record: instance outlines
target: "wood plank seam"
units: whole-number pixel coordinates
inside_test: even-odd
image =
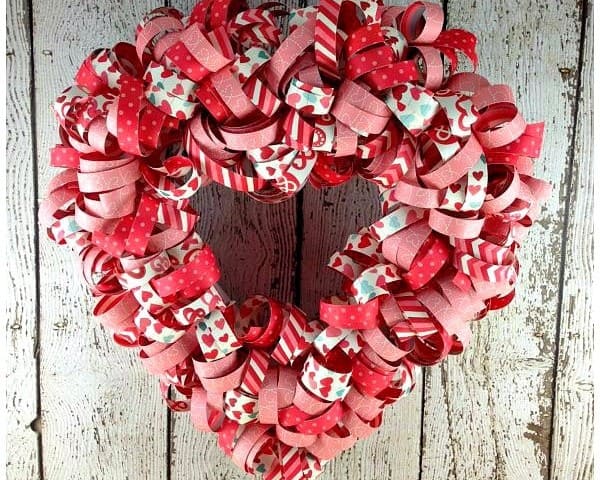
[[[294,298],[293,300],[295,305],[300,305],[302,298],[302,269],[301,269],[303,254],[304,221],[304,214],[303,210],[304,204],[304,198],[303,189],[297,194],[296,205],[296,242],[294,254]],[[301,7],[305,7],[306,1],[301,1]]]
[[[265,205],[241,194],[215,184],[201,190],[191,202],[203,215],[198,230],[203,238],[211,244],[218,254],[223,274],[222,286],[233,299],[242,300],[246,295],[256,293],[269,294],[279,300],[286,302],[295,300],[298,279],[295,273],[297,262],[297,245],[294,237],[299,228],[296,221],[298,209],[296,205],[297,197],[278,205]],[[193,475],[200,479],[241,478],[241,474],[218,448],[214,435],[201,433],[194,429],[188,416],[172,413],[170,423],[170,476],[173,480],[186,479]],[[187,15],[199,0],[170,0],[169,5],[178,9]],[[292,0],[284,3],[293,9],[300,2]],[[257,6],[262,0],[250,0],[250,6]],[[229,252],[235,245],[235,255]]]
[[[44,480],[43,457],[42,417],[41,386],[41,360],[40,356],[41,332],[41,328],[40,324],[41,314],[40,272],[40,229],[38,217],[38,202],[40,197],[38,175],[37,176],[38,166],[37,123],[36,93],[35,62],[33,47],[33,7],[32,0],[28,0],[28,7],[30,53],[31,91],[31,97],[30,101],[31,117],[30,121],[33,162],[32,172],[33,176],[33,186],[34,198],[38,201],[33,205],[35,222],[34,229],[34,245],[35,267],[36,295],[35,301],[36,309],[35,313],[36,329],[36,343],[35,347],[36,365],[36,386],[37,406],[36,431],[38,439],[39,480]]]
[[[561,241],[559,276],[560,287],[558,297],[556,315],[553,376],[551,392],[551,405],[550,410],[551,422],[549,441],[549,457],[546,478],[550,479],[553,469],[553,456],[555,437],[555,423],[557,384],[559,361],[560,338],[564,297],[564,289],[566,266],[566,256],[572,199],[574,167],[576,159],[576,148],[578,129],[578,121],[581,98],[582,79],[586,42],[594,40],[586,38],[586,27],[590,10],[588,0],[584,0],[581,4],[580,25],[579,54],[577,68],[577,75],[575,91],[575,99],[572,118],[571,140],[569,147],[569,157],[568,172],[566,181],[565,208],[562,222],[563,226]],[[587,159],[579,159],[584,161]]]
[[[43,426],[43,460],[44,476],[49,479],[112,478],[165,478],[165,406],[158,399],[158,390],[134,359],[134,353],[113,344],[109,334],[91,317],[90,296],[71,275],[72,252],[59,252],[42,234],[39,240],[40,312],[41,345],[39,390],[44,403],[41,410]],[[50,9],[47,0],[30,1],[32,13],[36,116],[37,168],[39,185],[43,189],[50,176],[59,173],[48,166],[48,148],[59,140],[50,107],[55,97],[72,79],[77,67],[92,49],[115,41],[132,39],[134,27],[145,12],[157,6],[148,0],[121,5],[120,9],[111,9],[107,2],[77,2],[69,5],[55,4]],[[113,375],[110,368],[123,365],[123,375]],[[69,28],[76,21],[84,27],[78,30]],[[71,365],[85,365],[75,374]],[[92,364],[92,358],[101,361]],[[82,388],[68,388],[75,385]]]
[[[14,328],[23,328],[22,321],[34,321],[32,345],[35,390],[34,394],[35,402],[35,418],[24,427],[31,429],[35,434],[35,460],[37,471],[36,479],[43,480],[43,460],[42,453],[40,383],[40,365],[39,361],[40,345],[40,334],[39,321],[40,317],[39,268],[39,231],[37,209],[38,190],[37,173],[37,148],[35,138],[35,99],[34,92],[35,86],[33,48],[33,21],[31,1],[24,1],[22,7],[9,3],[7,12],[15,23],[15,28],[20,23],[19,14],[22,14],[23,24],[22,28],[27,31],[22,33],[26,39],[26,48],[29,58],[24,67],[14,59],[17,69],[17,76],[20,72],[25,77],[29,76],[28,89],[29,99],[21,99],[26,102],[29,118],[25,123],[29,127],[30,153],[30,159],[14,157],[13,161],[25,161],[31,163],[32,187],[31,205],[22,205],[21,208],[31,209],[31,215],[33,219],[32,231],[33,283],[34,294],[33,303],[33,318],[29,319],[22,318],[20,322],[10,325]],[[7,117],[8,129],[18,128],[11,119]],[[7,57],[16,55],[15,51],[7,51]],[[9,272],[11,278],[13,273],[21,277],[21,271]],[[11,159],[7,159],[7,168]],[[11,33],[7,28],[7,36]],[[9,192],[7,184],[7,197]],[[7,390],[7,401],[9,393]]]
[[[438,378],[431,393],[440,402],[449,397],[452,410],[466,414],[480,412],[476,417],[463,419],[450,415],[460,437],[455,440],[464,447],[460,456],[444,451],[444,447],[434,447],[442,438],[449,444],[449,407],[428,402],[429,418],[426,422],[427,428],[423,478],[436,478],[443,476],[462,478],[469,473],[475,477],[500,479],[515,478],[518,471],[528,478],[545,478],[548,473],[550,414],[550,389],[555,373],[552,343],[555,336],[555,308],[559,286],[557,281],[558,269],[549,277],[552,283],[545,283],[541,273],[545,267],[532,262],[531,247],[528,243],[523,259],[532,263],[523,279],[532,297],[539,296],[548,302],[549,312],[527,301],[516,302],[507,312],[519,312],[519,318],[512,325],[487,322],[478,326],[474,336],[477,347],[491,347],[490,352],[475,350],[453,359],[442,367],[446,372],[429,373],[429,378]],[[530,111],[544,112],[544,116],[532,116],[548,120],[547,159],[537,165],[554,184],[564,195],[564,185],[569,179],[566,153],[572,140],[567,137],[571,133],[580,32],[576,29],[581,5],[571,1],[556,4],[534,1],[518,12],[519,2],[509,2],[496,5],[484,2],[457,2],[450,3],[452,25],[461,28],[478,29],[482,45],[490,44],[498,55],[494,59],[489,52],[482,59],[484,75],[503,72],[498,81],[510,83]],[[533,243],[545,243],[543,257],[553,257],[555,249],[560,250],[564,224],[561,223],[564,205],[555,194],[535,237]],[[502,358],[498,353],[510,353],[526,367],[519,374],[513,369],[503,376],[494,368]],[[496,346],[521,327],[527,332],[522,350],[508,347],[508,352]],[[541,89],[556,99],[551,104],[534,92]],[[514,413],[507,400],[517,398],[523,402]],[[568,62],[570,79],[561,78],[563,62]],[[538,47],[541,61],[530,55]],[[568,27],[564,25],[559,19],[569,18]],[[542,72],[549,75],[536,82]],[[527,385],[523,380],[527,378],[534,382]],[[525,89],[534,95],[523,96]],[[564,147],[556,151],[548,146]],[[507,379],[515,380],[509,388]],[[476,429],[486,437],[478,436]],[[517,77],[518,83],[509,79]],[[494,433],[501,441],[494,440]]]
[[[423,461],[424,457],[423,452],[425,444],[424,438],[425,436],[425,422],[426,392],[427,390],[425,386],[429,371],[426,367],[421,370],[422,374],[421,380],[423,387],[421,391],[420,427],[419,444],[418,480],[423,480]],[[443,0],[441,2],[444,15],[443,30],[446,30],[448,26],[448,14],[449,16],[448,4],[449,0]]]

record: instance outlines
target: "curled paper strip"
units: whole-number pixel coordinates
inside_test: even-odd
[[[493,85],[476,73],[457,73],[458,56],[464,56],[476,67],[475,36],[461,29],[443,30],[443,14],[439,5],[418,1],[406,7],[387,7],[372,1],[324,0],[317,6],[284,12],[276,2],[252,8],[236,0],[207,0],[198,4],[187,18],[173,8],[154,9],[138,26],[134,42],[94,51],[82,64],[73,83],[54,103],[61,143],[51,150],[50,165],[65,168],[51,182],[39,216],[53,241],[71,246],[79,256],[82,276],[97,300],[93,313],[120,345],[138,348],[141,362],[150,373],[159,376],[162,396],[173,411],[189,411],[197,429],[217,433],[219,446],[244,471],[283,480],[316,478],[327,461],[375,431],[382,424],[383,410],[413,389],[419,366],[430,366],[464,350],[470,340],[470,323],[511,302],[519,270],[517,251],[539,213],[550,186],[533,176],[533,159],[540,155],[543,124],[526,124],[507,85]],[[211,248],[194,232],[200,215],[191,208],[188,199],[211,180],[270,204],[290,198],[308,183],[317,188],[341,184],[356,175],[379,186],[382,217],[350,237],[328,264],[344,278],[340,294],[321,299],[318,319],[309,319],[298,307],[256,294],[241,303],[231,302],[219,286],[220,269]],[[287,19],[287,37],[279,26]]]

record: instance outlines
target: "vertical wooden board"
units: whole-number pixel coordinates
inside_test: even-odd
[[[33,427],[38,414],[37,353],[37,282],[36,273],[37,263],[35,243],[36,234],[35,213],[34,161],[31,128],[31,52],[29,10],[28,2],[21,0],[10,0],[8,5],[7,28],[7,179],[6,206],[8,217],[8,243],[10,250],[5,253],[8,262],[9,282],[6,325],[7,339],[7,410],[8,426],[7,449],[7,477],[12,480],[25,477],[29,479],[39,478],[39,462],[38,439]]]
[[[51,243],[43,234],[40,240],[41,317],[41,393],[44,479],[51,480],[167,478],[166,411],[159,394],[157,381],[143,369],[134,350],[127,350],[114,344],[108,333],[91,317],[93,303],[85,287],[80,284],[74,266],[72,253]],[[110,46],[120,40],[133,41],[135,26],[147,11],[157,6],[155,1],[124,2],[112,1],[55,2],[47,0],[35,0],[33,4],[34,26],[34,47],[39,177],[42,193],[51,177],[59,171],[48,166],[48,148],[58,141],[56,124],[49,107],[59,93],[70,84],[79,65],[92,50],[102,46]]]
[[[317,315],[320,297],[340,292],[342,277],[325,267],[329,257],[343,246],[348,235],[375,221],[380,213],[376,186],[362,179],[355,179],[344,185],[330,189],[316,190],[309,187],[305,189],[303,199],[303,239],[300,271],[301,279],[301,305],[310,315]],[[418,477],[421,445],[421,423],[422,383],[420,379],[413,392],[386,411],[383,426],[373,435],[367,439],[359,442],[354,447],[330,463],[323,475],[324,479],[355,478],[381,478],[399,480],[413,480]],[[386,4],[407,4],[402,1],[385,1]],[[308,3],[315,4],[315,0]]]
[[[543,479],[548,474],[555,334],[560,282],[561,240],[564,227],[565,199],[568,194],[568,161],[578,64],[580,25],[579,2],[506,1],[501,2],[450,0],[448,28],[457,27],[473,31],[479,38],[480,72],[496,83],[512,85],[525,118],[531,121],[546,120],[546,132],[543,156],[536,164],[536,175],[552,182],[554,190],[541,219],[532,230],[520,252],[521,275],[516,301],[502,313],[493,313],[473,327],[475,337],[465,354],[431,370],[425,385],[426,391],[423,466],[422,479]]]
[[[260,204],[239,192],[233,192],[219,185],[212,185],[199,192],[199,198],[194,203],[203,216],[198,230],[201,236],[209,243],[217,256],[222,270],[222,280],[220,284],[232,300],[241,301],[249,295],[258,293],[268,295],[287,302],[293,301],[295,232],[295,200],[276,205]],[[193,426],[189,414],[172,413],[171,418],[171,475],[173,480],[186,480],[190,478],[206,480],[221,480],[240,479],[246,477],[218,447],[216,435],[198,432]]]
[[[202,238],[210,244],[218,258],[222,273],[221,285],[232,300],[241,301],[249,295],[258,293],[268,295],[279,300],[289,302],[293,300],[295,279],[296,219],[296,200],[292,199],[278,205],[268,205],[260,203],[239,192],[234,192],[220,185],[212,184],[200,191],[192,204],[202,214],[198,229]],[[216,435],[198,432],[194,428],[188,414],[172,413],[171,418],[171,476],[172,480],[203,479],[241,479],[245,476],[218,447]],[[168,3],[187,14],[197,2],[193,0],[176,0]],[[254,1],[250,5],[256,5],[262,2]]]
[[[270,205],[257,202],[246,195],[213,183],[206,188],[200,191],[194,206],[202,213],[198,232],[211,246],[219,260],[223,278],[219,283],[233,300],[240,301],[253,294],[264,294],[284,302],[293,301],[296,215],[296,203],[294,198],[281,204]]]
[[[303,192],[303,233],[301,263],[301,306],[310,316],[317,316],[319,311],[319,302],[322,297],[341,292],[342,276],[327,267],[327,263],[332,254],[344,246],[349,235],[376,221],[380,213],[377,186],[362,179],[356,178],[340,186],[317,190],[309,186]]]
[[[329,257],[343,246],[348,235],[374,222],[380,213],[376,186],[361,179],[354,179],[343,185],[329,189],[315,190],[309,187],[304,192],[303,218],[304,224],[301,264],[301,308],[316,317],[321,297],[341,292],[341,276],[326,267]],[[413,480],[418,477],[420,450],[421,425],[422,383],[420,379],[414,391],[385,412],[383,426],[372,436],[357,443],[354,447],[335,459],[327,466],[323,475],[324,480],[347,478]]]
[[[594,422],[593,405],[594,400],[592,370],[593,338],[593,328],[591,306],[591,291],[593,260],[593,225],[590,220],[593,214],[593,173],[592,120],[593,13],[592,5],[588,5],[588,15],[586,25],[575,141],[573,152],[574,158],[573,173],[569,189],[570,193],[569,214],[566,232],[565,267],[560,315],[558,354],[554,397],[555,401],[553,424],[552,459],[550,478],[554,480],[591,480],[593,476],[593,426]]]

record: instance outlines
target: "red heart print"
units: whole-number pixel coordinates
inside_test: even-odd
[[[141,294],[141,298],[144,303],[146,303],[150,301],[153,297],[152,293],[147,291],[142,291]]]
[[[361,237],[359,242],[358,245],[359,248],[366,248],[370,246],[371,244],[371,242],[368,236],[366,235],[365,235]]]
[[[301,100],[301,98],[300,94],[296,93],[292,93],[287,96],[286,101],[290,106],[296,107]]]
[[[213,360],[217,357],[219,352],[215,349],[208,352],[204,353],[204,357],[208,360]]]
[[[321,387],[319,390],[319,391],[323,397],[328,397],[328,396],[331,391],[331,387]]]
[[[220,330],[222,330],[224,328],[225,324],[225,320],[224,318],[220,318],[215,321],[215,326]]]
[[[178,83],[174,88],[173,90],[173,94],[178,95],[182,95],[184,94],[184,90],[181,84]]]
[[[341,329],[335,327],[331,327],[331,326],[326,329],[326,336],[331,338],[338,337],[342,334],[342,333]]]
[[[208,333],[206,334],[202,334],[201,338],[203,343],[210,348],[214,343],[214,337],[212,336],[213,335]]]

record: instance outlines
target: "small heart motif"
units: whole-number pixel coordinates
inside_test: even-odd
[[[178,95],[182,95],[184,94],[184,90],[181,84],[178,83],[174,88],[172,92],[173,94]]]
[[[138,320],[138,327],[141,331],[145,331],[151,324],[151,322],[148,318],[144,317]]]
[[[325,332],[327,337],[334,338],[338,337],[342,335],[342,330],[338,328],[329,326]]]
[[[263,160],[267,160],[271,158],[275,152],[272,147],[263,147],[262,149],[261,147],[260,155]]]
[[[218,350],[215,349],[204,353],[204,357],[208,360],[215,360],[219,353]]]
[[[226,343],[229,338],[229,336],[226,332],[225,334],[218,338],[219,342]]]
[[[359,248],[363,249],[368,247],[371,245],[371,241],[369,237],[370,236],[363,235],[365,236],[361,236],[361,237],[358,244],[358,248]]]
[[[153,297],[152,293],[147,291],[142,291],[141,294],[141,298],[144,303],[146,303],[150,301]]]
[[[160,104],[160,109],[164,112],[168,114],[170,114],[172,113],[172,109],[170,103],[166,100],[162,100],[162,101]]]
[[[413,100],[418,101],[422,93],[420,89],[415,87],[411,87],[410,90],[411,98],[412,96]]]
[[[415,122],[416,118],[413,114],[404,114],[399,117],[400,120],[407,128],[413,126]]]
[[[209,333],[205,334],[202,334],[201,338],[203,343],[210,348],[214,343],[214,337]]]
[[[319,391],[323,397],[328,397],[331,391],[331,387],[329,386],[319,387]]]
[[[223,329],[225,326],[225,320],[224,318],[220,318],[216,320],[215,321],[215,325],[219,330],[223,330]]]
[[[286,103],[293,107],[297,107],[301,100],[301,98],[300,94],[296,93],[292,93],[286,96]]]

